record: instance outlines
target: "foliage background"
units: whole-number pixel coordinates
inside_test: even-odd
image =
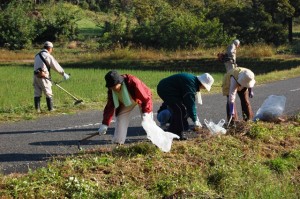
[[[245,44],[264,43],[278,45],[293,41],[292,27],[300,13],[300,0],[271,0],[267,1],[259,0],[251,1],[247,0],[231,1],[214,0],[210,1],[168,0],[147,0],[143,1],[133,0],[111,0],[57,1],[50,0],[38,1],[10,1],[0,0],[0,47],[6,47],[10,49],[19,49],[28,48],[32,45],[49,40],[54,42],[79,41],[84,42],[88,38],[79,36],[78,31],[79,21],[85,19],[92,21],[99,27],[99,32],[95,33],[95,37],[89,38],[98,45],[93,49],[104,50],[125,47],[165,49],[171,50],[182,49],[193,49],[199,47],[214,47],[226,44],[234,38],[239,38]]]

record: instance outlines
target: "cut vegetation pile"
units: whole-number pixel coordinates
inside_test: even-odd
[[[144,142],[123,146],[119,146],[112,149],[102,147],[91,151],[85,151],[67,158],[57,158],[50,163],[47,168],[42,168],[24,175],[13,174],[1,177],[0,192],[0,197],[5,198],[125,198],[273,198],[300,198],[300,114],[282,122],[272,123],[247,123],[243,122],[237,123],[236,128],[229,129],[227,135],[215,136],[209,136],[207,128],[202,130],[196,138],[185,141],[174,141],[171,152],[166,154],[162,152],[149,142]]]

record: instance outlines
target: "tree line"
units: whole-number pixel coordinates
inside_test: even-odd
[[[187,49],[199,47],[211,47],[226,44],[234,38],[239,38],[242,42],[247,44],[264,43],[278,45],[293,41],[293,23],[300,15],[300,0],[142,0],[70,0],[66,1],[44,0],[0,0],[0,47],[7,47],[11,49],[20,49],[29,47],[33,44],[46,40],[57,41],[67,41],[84,39],[78,36],[78,30],[77,21],[83,18],[85,9],[107,16],[104,20],[94,19],[96,24],[102,28],[97,35],[96,40],[99,45],[99,49],[106,49],[118,46],[126,47],[126,46],[159,48],[168,49]]]

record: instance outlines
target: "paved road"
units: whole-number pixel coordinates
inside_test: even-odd
[[[0,138],[1,142],[0,149],[0,172],[6,174],[13,172],[25,172],[29,169],[33,169],[45,165],[48,158],[63,154],[74,154],[78,152],[77,144],[79,140],[87,136],[87,134],[96,132],[99,126],[99,122],[102,121],[102,112],[99,110],[95,111],[88,111],[82,112],[72,115],[61,115],[53,117],[45,117],[32,121],[24,121],[12,123],[0,124]],[[283,95],[287,97],[285,114],[291,114],[299,112],[300,84],[300,77],[292,79],[285,80],[255,87],[254,91],[256,95],[251,100],[254,112],[256,112],[266,98],[270,95]],[[211,119],[216,122],[225,117],[225,98],[219,93],[214,95],[206,95],[202,96],[204,105],[198,107],[198,112],[201,122],[204,119]],[[134,142],[145,139],[145,133],[140,124],[140,118],[137,107],[132,116],[126,142]],[[110,142],[113,133],[114,121],[107,135],[97,136],[86,142],[82,143],[83,149],[93,148],[101,145],[105,147],[110,147]],[[154,104],[154,111],[158,110],[159,104]]]

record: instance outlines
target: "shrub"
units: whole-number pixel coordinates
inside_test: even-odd
[[[30,46],[34,38],[35,28],[35,22],[30,14],[30,3],[23,3],[21,4],[17,1],[12,1],[7,8],[0,12],[0,46],[5,46],[12,50],[25,48]]]
[[[60,40],[66,41],[76,39],[78,31],[77,23],[75,23],[81,19],[81,12],[77,6],[73,6],[69,4],[63,3],[57,3],[53,4],[47,4],[42,7],[42,18],[39,20],[37,20],[36,28],[37,32],[37,37],[35,38],[35,42],[39,42],[47,40],[53,41]]]

